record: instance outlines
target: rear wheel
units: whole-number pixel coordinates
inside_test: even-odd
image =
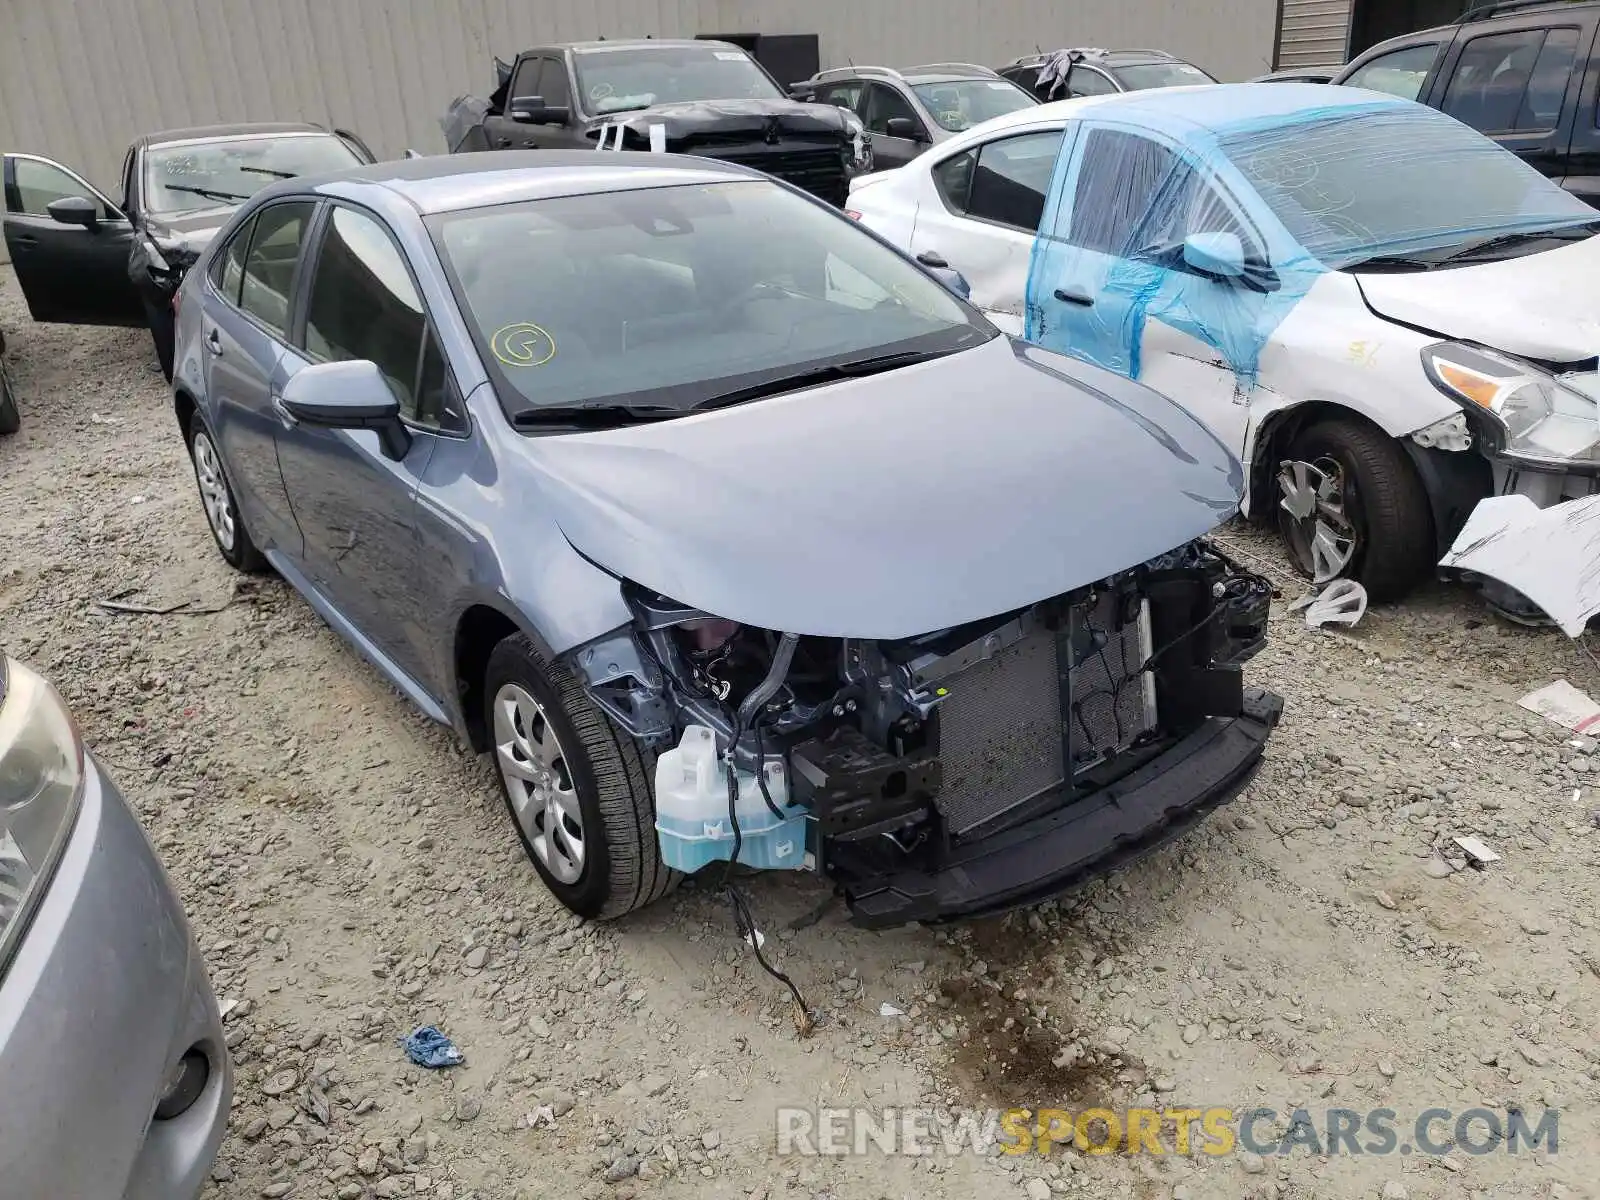
[[[1332,420],[1311,425],[1295,437],[1276,474],[1278,527],[1298,569],[1319,585],[1339,576],[1355,579],[1363,585],[1372,601],[1399,600],[1427,575],[1433,563],[1434,533],[1431,510],[1425,489],[1402,449],[1384,432],[1352,421]]]
[[[188,433],[190,451],[198,490],[213,537],[222,556],[235,569],[245,572],[255,572],[266,568],[266,560],[254,543],[239,514],[238,506],[222,464],[222,460],[209,430],[197,413],[190,418]]]
[[[593,705],[577,676],[563,664],[547,659],[530,639],[520,634],[503,639],[491,652],[484,680],[485,719],[504,799],[527,854],[548,888],[567,908],[585,918],[617,918],[666,895],[680,877],[660,861],[647,763],[636,742],[619,730]]]
[[[0,434],[8,434],[16,432],[20,427],[20,415],[10,378],[3,358],[4,348],[4,340],[0,337]]]

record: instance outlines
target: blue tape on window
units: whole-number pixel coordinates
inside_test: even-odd
[[[1147,324],[1154,320],[1194,337],[1216,352],[1244,390],[1255,386],[1264,349],[1277,329],[1323,275],[1378,258],[1405,258],[1504,234],[1594,222],[1597,213],[1494,142],[1434,109],[1359,89],[1278,83],[1132,93],[1086,109],[1072,150],[1055,165],[1051,200],[1031,257],[1026,310],[1028,340],[1138,379]]]

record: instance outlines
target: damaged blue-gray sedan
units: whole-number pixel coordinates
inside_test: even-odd
[[[1182,831],[1248,783],[1282,702],[1243,683],[1241,664],[1263,645],[1270,588],[1204,539],[1239,504],[1241,466],[1193,416],[1138,383],[1005,337],[925,267],[795,188],[734,164],[685,157],[545,151],[426,158],[280,183],[243,205],[180,291],[175,401],[216,545],[235,568],[275,568],[418,707],[494,758],[516,828],[540,877],[571,911],[605,919],[639,908],[707,864],[815,871],[836,884],[857,923],[873,927],[990,914],[1051,896]]]

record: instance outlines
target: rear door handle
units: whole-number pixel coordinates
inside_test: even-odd
[[[206,347],[213,355],[220,356],[223,352],[219,334],[217,328],[213,328],[206,333],[205,341]]]
[[[1092,307],[1095,299],[1081,291],[1056,288],[1053,293],[1055,300],[1083,307]]]

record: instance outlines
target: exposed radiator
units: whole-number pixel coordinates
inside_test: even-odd
[[[1075,774],[1126,748],[1156,724],[1153,680],[1139,669],[1150,653],[1148,609],[1142,604],[1133,620],[1118,622],[1118,596],[1107,594],[1091,612],[1076,614],[1073,634],[1040,631],[947,681],[950,694],[938,707],[939,749],[945,781],[936,802],[952,834],[959,836],[1063,784],[1068,776],[1064,759],[1061,665],[1071,661],[1066,648],[1075,644],[1080,664],[1070,675],[1069,739]]]

